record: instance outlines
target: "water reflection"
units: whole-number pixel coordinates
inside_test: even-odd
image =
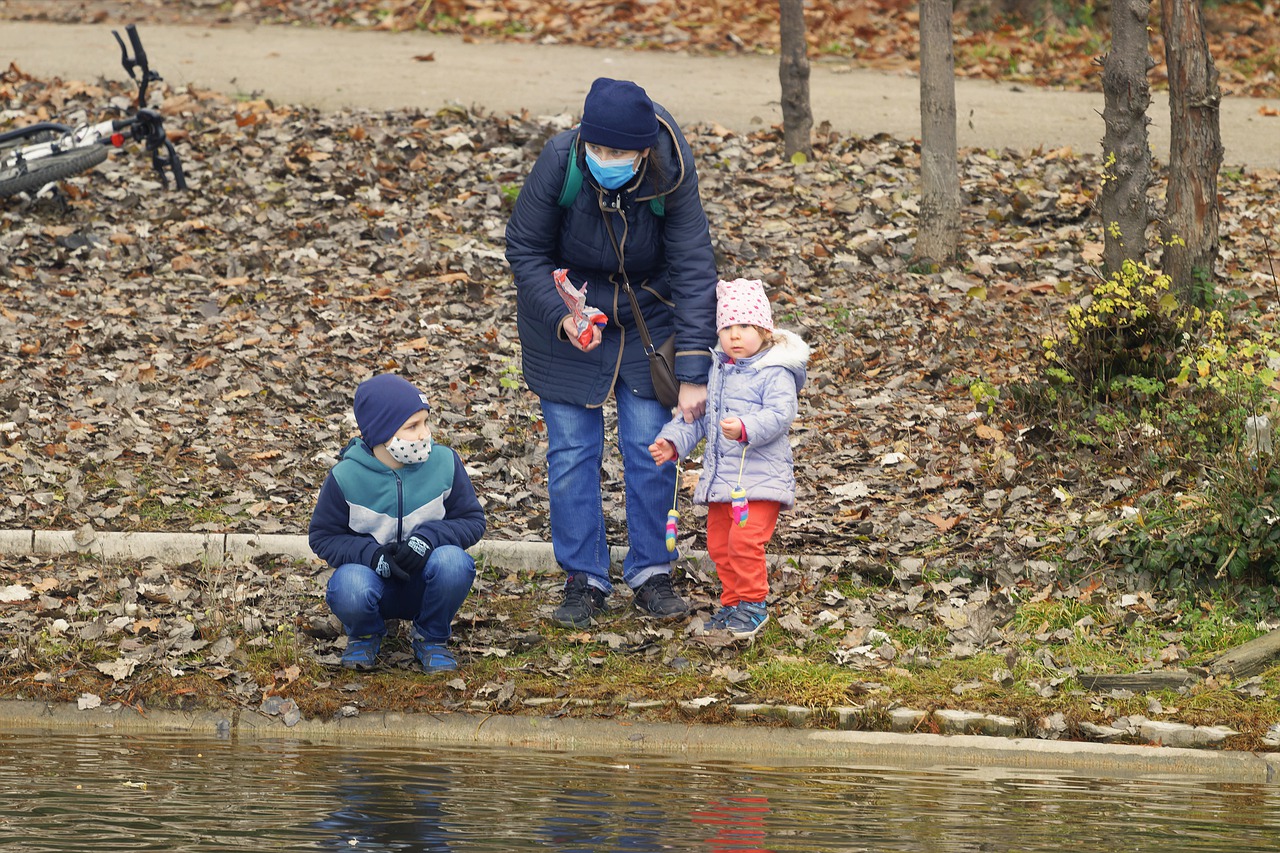
[[[459,830],[450,826],[449,816],[442,805],[451,785],[449,769],[440,765],[422,764],[398,768],[395,774],[388,773],[383,755],[373,757],[358,754],[344,756],[331,771],[336,778],[332,791],[339,806],[312,826],[321,837],[316,846],[325,850],[425,851],[429,853],[450,853],[449,833]]]
[[[763,796],[741,796],[720,800],[711,800],[705,809],[693,811],[691,815],[694,824],[712,827],[716,830],[714,835],[706,839],[706,849],[714,853],[774,853],[762,846],[766,838],[765,819],[768,813],[768,798]]]
[[[1220,851],[1224,853],[1271,849],[1280,834],[1280,791],[1262,785],[1228,785],[1172,776],[1120,779],[976,768],[905,769],[739,761],[408,744],[397,746],[339,746],[270,739],[209,741],[156,736],[0,733],[0,845],[16,851],[173,851],[349,850],[490,853],[497,851],[698,851],[702,853],[899,851],[953,853],[976,851]]]
[[[558,807],[542,819],[537,838],[545,847],[566,853],[627,853],[664,849],[663,839],[670,837],[669,819],[656,802],[632,799],[618,803],[616,796],[596,791],[568,789],[549,799]]]

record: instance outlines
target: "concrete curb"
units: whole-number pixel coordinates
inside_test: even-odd
[[[843,764],[886,767],[977,767],[1078,772],[1093,776],[1132,776],[1163,774],[1251,784],[1276,784],[1280,779],[1280,755],[1165,748],[962,735],[907,734],[794,729],[739,725],[687,725],[626,720],[610,721],[449,712],[427,714],[371,713],[329,721],[301,720],[289,726],[280,718],[249,710],[186,713],[159,711],[140,712],[121,705],[82,710],[68,703],[0,701],[0,728],[11,731],[70,732],[131,732],[212,738],[265,737],[340,743],[386,741],[535,748],[623,754],[661,754],[771,759],[774,763]]]
[[[138,560],[153,559],[167,565],[191,562],[211,564],[243,563],[267,556],[278,556],[304,561],[316,561],[305,535],[285,534],[77,531],[15,529],[0,531],[0,554],[19,556],[58,556],[73,553],[90,554],[104,560]],[[511,570],[526,570],[553,573],[558,571],[550,542],[484,539],[469,551],[476,559]],[[789,563],[801,568],[827,568],[840,565],[844,558],[827,555],[798,556],[779,554],[769,556],[770,563]],[[706,560],[706,551],[690,551],[682,553],[682,559]],[[615,547],[610,550],[613,561],[620,563],[626,555],[626,548]]]

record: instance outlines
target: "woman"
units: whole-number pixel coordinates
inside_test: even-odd
[[[717,272],[691,150],[671,115],[634,83],[600,77],[589,89],[580,126],[550,138],[523,186],[506,230],[506,256],[515,278],[524,379],[539,397],[548,433],[548,480],[552,542],[557,563],[568,573],[562,602],[552,619],[565,627],[587,627],[612,589],[602,501],[601,464],[604,445],[604,404],[612,392],[617,405],[618,443],[623,462],[629,550],[623,564],[623,579],[634,592],[634,604],[645,614],[665,620],[682,618],[689,609],[670,584],[671,563],[678,555],[665,548],[665,522],[675,491],[676,466],[654,467],[647,448],[672,413],[657,400],[649,366],[624,281],[628,281],[654,346],[675,335],[675,374],[680,383],[677,410],[689,422],[703,415],[715,328]],[[606,315],[605,325],[590,325],[582,335],[552,278],[556,269],[567,269],[570,285],[585,288],[586,303]]]

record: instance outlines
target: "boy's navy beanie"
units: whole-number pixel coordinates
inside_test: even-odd
[[[632,82],[601,77],[593,82],[585,101],[579,133],[583,142],[624,150],[641,150],[655,144],[660,130],[653,104],[643,88]]]
[[[405,422],[417,412],[430,409],[427,396],[399,375],[387,373],[375,376],[361,383],[355,392],[354,405],[354,414],[363,439],[370,448],[389,441]]]

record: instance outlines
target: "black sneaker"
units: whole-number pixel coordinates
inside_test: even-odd
[[[570,575],[565,585],[563,603],[552,613],[552,620],[561,627],[583,628],[591,625],[595,614],[605,607],[605,595],[603,591],[589,584],[587,575],[583,574]]]
[[[686,616],[688,612],[688,605],[673,589],[671,578],[667,572],[653,576],[634,592],[634,605],[646,615],[662,620],[674,620]]]

